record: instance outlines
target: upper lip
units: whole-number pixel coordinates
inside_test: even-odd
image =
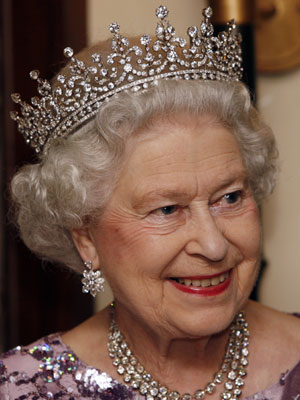
[[[216,277],[217,277],[231,271],[231,269],[230,269],[210,275],[202,275],[184,276],[173,276],[169,278],[183,279],[198,280],[206,279],[210,279]]]

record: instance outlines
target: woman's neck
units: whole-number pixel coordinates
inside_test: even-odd
[[[138,319],[117,303],[115,311],[115,319],[118,327],[124,336],[131,350],[142,365],[154,378],[158,378],[160,383],[172,389],[182,392],[195,391],[206,386],[208,382],[212,381],[215,373],[220,369],[224,356],[229,334],[229,329],[215,335],[196,338],[185,337],[178,332],[178,337],[174,336],[174,332],[169,332],[162,327],[151,327],[145,322]]]

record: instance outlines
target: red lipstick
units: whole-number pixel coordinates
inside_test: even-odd
[[[206,287],[187,286],[183,284],[181,284],[176,281],[172,279],[168,281],[177,289],[183,292],[200,296],[215,296],[224,292],[229,286],[231,282],[231,278],[232,276],[231,271],[229,271],[229,275],[227,279],[223,282],[218,284],[218,285]],[[218,274],[207,276],[202,276],[184,277],[184,279],[188,279],[195,280],[208,279],[221,275],[219,272]]]

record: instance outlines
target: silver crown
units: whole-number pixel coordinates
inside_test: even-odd
[[[167,21],[168,11],[164,5],[155,9],[158,20],[154,38],[146,34],[140,37],[140,45],[131,46],[128,39],[120,35],[120,26],[114,22],[108,27],[113,36],[111,44],[112,52],[104,57],[97,53],[91,55],[91,63],[88,65],[74,57],[73,51],[70,47],[64,48],[64,55],[70,59],[68,75],[59,74],[52,85],[46,80],[41,78],[38,70],[30,71],[30,77],[37,82],[37,90],[41,97],[33,97],[30,104],[23,101],[18,93],[12,94],[12,100],[20,106],[21,112],[11,111],[11,118],[17,122],[19,131],[24,135],[26,142],[32,146],[37,152],[46,151],[54,139],[67,136],[78,127],[92,118],[97,112],[103,102],[112,96],[123,91],[139,92],[156,83],[159,79],[208,80],[237,81],[242,77],[241,36],[235,33],[235,24],[233,20],[227,23],[227,30],[213,37],[214,29],[211,23],[212,11],[210,7],[203,10],[204,19],[199,28],[194,26],[188,28],[189,44],[185,38],[176,36],[175,28]]]

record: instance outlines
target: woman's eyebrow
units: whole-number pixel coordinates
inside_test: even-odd
[[[188,198],[192,197],[192,192],[190,191],[179,189],[181,188],[164,189],[156,188],[158,189],[151,190],[140,195],[137,195],[133,200],[132,204],[134,208],[136,208],[150,204],[154,201],[165,200],[172,200],[172,202],[179,202],[187,199]]]
[[[132,204],[133,208],[137,208],[151,204],[155,201],[164,200],[169,200],[175,203],[183,202],[195,196],[194,191],[189,191],[185,189],[178,187],[179,188],[173,187],[175,188],[157,188],[141,193],[135,195]],[[214,191],[219,191],[235,183],[243,184],[243,186],[248,186],[248,177],[245,171],[243,171],[238,173],[234,173],[229,176],[225,176],[219,180],[216,184]]]

